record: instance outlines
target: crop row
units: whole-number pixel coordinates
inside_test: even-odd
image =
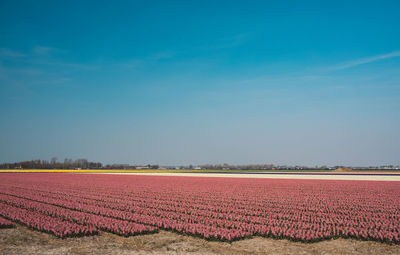
[[[79,198],[75,201],[70,199],[66,201],[36,194],[27,196],[31,199],[53,204],[64,207],[121,219],[129,220],[184,232],[190,234],[198,234],[208,238],[210,237],[231,240],[250,235],[258,235],[271,236],[277,238],[286,238],[297,240],[313,241],[337,236],[352,237],[370,240],[376,240],[392,242],[397,242],[399,234],[393,222],[393,217],[388,219],[384,217],[377,211],[375,216],[366,212],[361,216],[355,215],[351,218],[335,213],[324,214],[319,213],[316,218],[312,213],[296,213],[295,211],[285,210],[281,213],[275,212],[268,217],[260,217],[234,218],[229,215],[225,218],[222,217],[216,218],[209,215],[202,215],[203,211],[197,212],[193,209],[190,214],[174,211],[172,207],[167,211],[151,209],[141,208],[139,212],[132,213],[136,207],[132,207],[132,212],[126,210],[127,206],[122,203],[120,209],[116,206],[110,208],[110,201],[95,201],[91,200],[92,204],[87,201],[83,201]],[[202,226],[216,226],[220,230],[211,232]],[[192,224],[197,224],[195,228],[182,228],[180,223],[184,223],[184,227]]]
[[[21,198],[0,194],[0,201],[9,205],[20,208],[26,209],[49,216],[62,219],[62,220],[74,222],[83,225],[89,225],[101,230],[107,231],[113,233],[124,236],[129,236],[148,233],[155,232],[157,227],[150,226],[108,217],[81,212],[60,207],[48,204],[45,204]]]
[[[218,239],[229,240],[229,241],[242,238],[251,235],[251,233],[242,229],[228,229],[224,227],[215,226],[214,222],[207,222],[203,219],[191,220],[188,216],[182,215],[179,217],[171,213],[162,213],[162,211],[155,214],[153,213],[141,214],[102,207],[94,205],[83,204],[76,203],[69,201],[58,200],[50,198],[44,198],[35,194],[15,194],[15,193],[10,196],[3,194],[0,195],[0,201],[13,201],[20,200],[19,201],[28,199],[39,203],[46,207],[46,205],[52,205],[64,209],[66,208],[71,210],[68,211],[74,211],[83,212],[94,215],[99,215],[111,218],[154,226],[183,233],[202,236],[208,239]],[[10,197],[14,197],[16,199],[11,199]]]
[[[282,199],[281,204],[271,203],[266,202],[263,206],[259,205],[253,205],[244,209],[238,209],[232,205],[229,209],[212,206],[208,208],[200,208],[188,205],[188,202],[177,205],[169,203],[170,201],[156,203],[149,198],[149,201],[133,201],[130,199],[111,199],[106,197],[96,196],[81,193],[75,196],[68,193],[56,195],[49,191],[48,192],[35,190],[35,195],[39,195],[46,199],[51,198],[86,205],[94,205],[106,208],[139,213],[143,214],[156,213],[160,211],[182,213],[189,215],[194,215],[224,219],[228,216],[230,220],[249,222],[257,222],[262,225],[262,219],[269,216],[281,219],[287,218],[296,220],[300,217],[302,221],[309,222],[321,222],[322,217],[329,216],[327,220],[323,220],[322,222],[332,221],[337,222],[341,219],[348,221],[352,219],[361,222],[364,220],[370,220],[374,218],[392,220],[398,221],[400,218],[398,213],[396,214],[396,207],[384,206],[378,204],[374,206],[370,205],[362,207],[351,204],[344,205],[343,201],[341,206],[332,207],[321,205],[307,208],[304,204],[300,204],[295,201],[286,201]],[[352,210],[346,209],[352,205]],[[311,217],[316,214],[320,217]],[[249,213],[242,213],[246,211]]]
[[[35,230],[49,233],[61,238],[68,237],[76,237],[90,235],[94,235],[99,233],[98,229],[92,226],[81,225],[71,222],[61,220],[61,219],[48,216],[35,212],[28,210],[11,206],[7,204],[0,202],[0,215],[6,218],[19,223],[27,226]]]
[[[27,174],[21,179],[17,175],[7,174],[0,182],[1,191],[0,200],[9,205],[79,224],[95,226],[103,230],[124,235],[119,229],[127,224],[136,224],[145,229],[160,228],[198,236],[205,238],[231,241],[248,236],[257,235],[308,242],[338,237],[353,238],[365,240],[374,240],[392,243],[399,243],[400,231],[400,186],[395,182],[290,180],[170,177],[101,175],[45,174]],[[146,233],[148,230],[142,230],[134,233]],[[106,225],[111,221],[119,224]]]

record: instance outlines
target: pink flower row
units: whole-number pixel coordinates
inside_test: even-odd
[[[46,232],[62,238],[67,237],[75,237],[89,235],[94,235],[100,233],[94,226],[80,225],[75,223],[62,220],[61,219],[48,216],[39,213],[24,209],[14,207],[0,202],[0,215],[9,219],[16,222],[20,223],[29,227],[36,230]]]
[[[22,178],[16,175],[8,174],[0,181],[1,193],[9,195],[2,200],[47,215],[58,217],[65,214],[64,210],[68,212],[67,220],[83,224],[96,224],[97,217],[104,219],[113,219],[122,222],[173,230],[178,232],[201,236],[208,239],[234,240],[253,235],[258,235],[302,241],[316,241],[340,236],[360,239],[399,243],[400,229],[400,185],[395,182],[291,180],[170,177],[99,175],[48,174],[26,175]],[[91,221],[80,221],[81,215],[90,215]],[[108,227],[107,231],[114,232]]]
[[[250,216],[247,221],[242,221],[223,219],[216,219],[212,217],[207,217],[194,213],[189,215],[182,213],[172,211],[154,210],[141,211],[142,215],[126,211],[123,204],[121,210],[115,207],[110,209],[106,202],[98,201],[92,201],[92,205],[80,203],[72,200],[66,201],[48,198],[36,194],[28,196],[32,199],[90,213],[105,215],[111,217],[159,226],[161,227],[191,234],[200,235],[206,238],[219,238],[230,240],[256,234],[270,236],[277,238],[286,238],[297,240],[314,241],[336,236],[352,237],[392,242],[398,242],[398,230],[397,232],[390,228],[390,224],[385,223],[382,219],[375,219],[375,224],[370,224],[361,228],[357,218],[344,221],[337,217],[334,225],[324,224],[338,215],[328,214],[324,222],[313,220],[311,217],[305,221],[300,221],[298,215],[293,214],[289,217],[287,213],[274,213],[272,217],[262,218],[264,223],[268,227],[262,227],[263,225],[261,221],[254,222]],[[204,228],[204,226],[218,227],[218,230]],[[181,227],[183,222],[190,227]],[[379,234],[375,229],[380,228]],[[320,215],[318,219],[325,218]],[[232,218],[229,214],[226,218]],[[189,226],[195,224],[195,228]]]
[[[124,236],[129,236],[154,232],[159,228],[150,226],[108,217],[101,216],[68,209],[48,204],[41,203],[16,197],[0,194],[0,201],[9,205],[16,207],[30,210],[49,216],[62,219],[62,220],[74,222],[83,225],[89,225],[101,230],[107,231],[113,233]]]

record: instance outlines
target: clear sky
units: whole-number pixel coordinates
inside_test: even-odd
[[[261,163],[315,165],[365,165],[400,164],[400,1],[108,1],[1,1],[0,5],[0,162],[11,162],[20,160],[83,157],[105,163],[156,163],[164,165],[214,163],[230,163],[234,164]]]

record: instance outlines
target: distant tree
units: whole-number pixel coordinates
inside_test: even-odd
[[[51,168],[57,168],[57,157],[53,157],[50,162],[51,166]]]

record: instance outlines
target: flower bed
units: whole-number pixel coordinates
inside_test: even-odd
[[[21,218],[15,218],[10,211],[20,214],[56,219],[65,223],[107,231],[125,236],[150,233],[160,228],[212,240],[232,241],[256,235],[305,242],[312,242],[338,237],[394,243],[399,243],[400,231],[400,184],[396,182],[362,181],[297,180],[221,178],[169,177],[143,176],[56,174],[3,174],[0,181],[0,215],[21,223]],[[35,224],[34,229],[51,232]],[[6,205],[9,211],[1,210]],[[79,231],[70,236],[79,236]]]

